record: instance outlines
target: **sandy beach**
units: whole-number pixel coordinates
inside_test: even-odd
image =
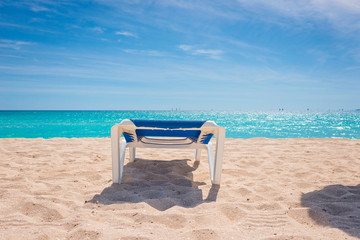
[[[123,185],[111,184],[111,172],[110,138],[92,138],[12,139],[0,139],[0,239],[275,239],[358,239],[360,235],[360,140],[338,139],[226,139],[221,187],[211,186],[206,153],[203,152],[200,164],[194,164],[192,151],[173,149],[139,149],[134,163],[125,162]]]

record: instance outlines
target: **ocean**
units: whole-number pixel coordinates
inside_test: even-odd
[[[219,126],[223,126],[226,130],[226,137],[231,138],[251,138],[255,137],[276,138],[339,138],[360,139],[360,112],[356,111],[350,112],[283,112],[240,112],[190,111],[0,111],[0,138],[43,138],[64,137],[68,138],[77,137],[109,137],[111,127],[125,119],[167,119],[190,120],[211,120],[216,122]]]

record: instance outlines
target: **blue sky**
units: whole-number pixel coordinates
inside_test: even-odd
[[[180,1],[169,0],[149,1],[145,0],[123,1],[108,0],[88,1],[55,1],[51,0],[25,1],[0,1],[0,109],[85,109],[116,109],[166,109],[177,108],[193,110],[276,110],[281,107],[290,110],[360,109],[360,0],[306,0],[298,1],[276,0]]]

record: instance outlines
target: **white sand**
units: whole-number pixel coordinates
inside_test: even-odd
[[[75,139],[56,138],[47,140],[41,139],[0,139],[0,239],[283,239],[357,239],[360,235],[360,140],[334,139],[226,139],[221,188],[212,187],[210,183],[206,153],[203,152],[200,165],[194,167],[193,152],[189,150],[139,149],[135,163],[125,163],[123,185],[111,184],[110,138],[85,138]]]

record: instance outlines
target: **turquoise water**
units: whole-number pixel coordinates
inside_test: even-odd
[[[212,112],[190,111],[0,111],[0,138],[10,138],[14,137],[33,138],[40,137],[44,138],[61,137],[109,137],[111,126],[118,123],[123,119],[131,118],[142,119],[176,119],[199,120],[213,120],[219,125],[225,127],[226,131],[226,137],[233,138],[250,138],[255,137],[278,138],[341,138],[360,139],[360,112],[339,112],[323,113],[315,112],[309,113],[273,112]]]

